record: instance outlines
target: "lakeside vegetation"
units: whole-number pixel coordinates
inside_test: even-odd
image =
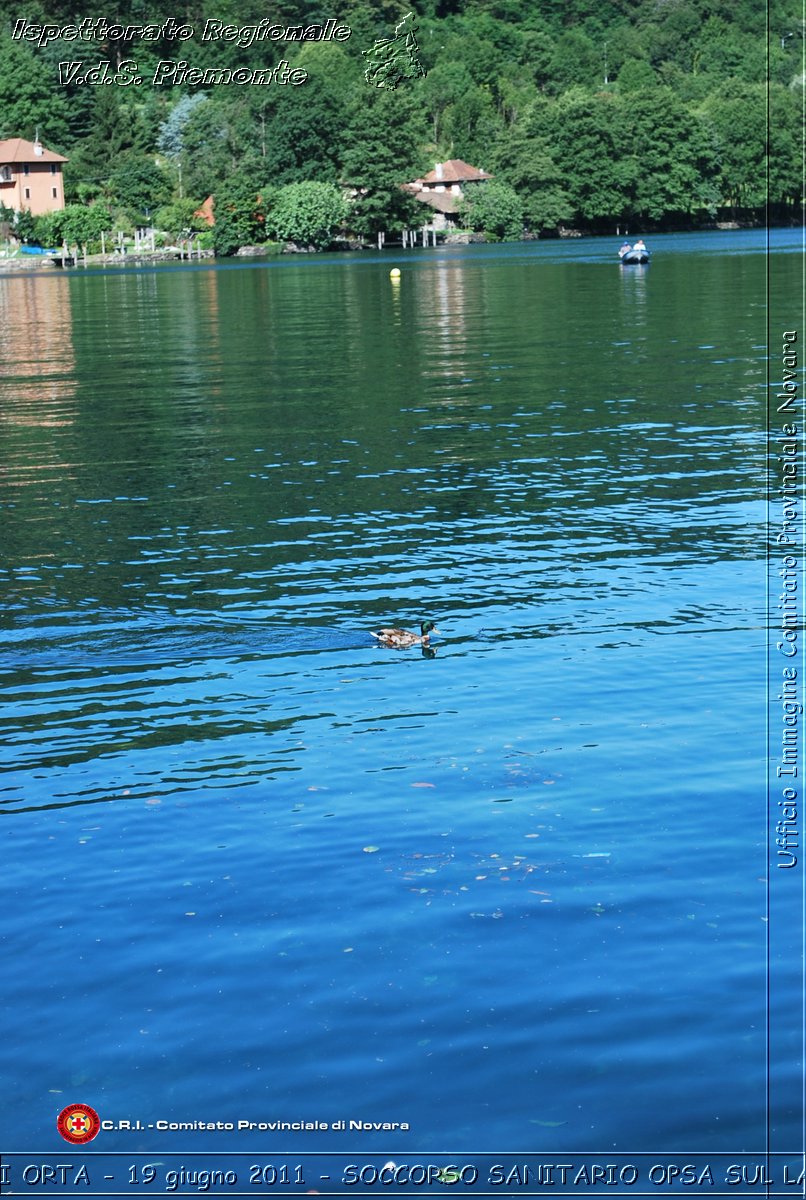
[[[398,186],[432,169],[435,162],[457,157],[493,173],[495,181],[470,188],[462,223],[496,237],[549,234],[564,226],[594,233],[696,227],[722,221],[785,223],[800,221],[802,200],[803,18],[793,0],[771,0],[766,11],[753,0],[421,0],[413,5],[390,0],[349,0],[341,11],[279,0],[270,18],[289,26],[339,19],[353,31],[346,41],[200,41],[209,18],[254,26],[268,13],[254,0],[188,0],[180,16],[195,32],[189,40],[50,41],[45,47],[10,36],[19,11],[9,0],[0,0],[0,137],[35,137],[71,159],[65,168],[66,213],[23,219],[21,235],[51,244],[69,231],[77,241],[96,240],[99,230],[153,223],[173,237],[197,224],[194,214],[208,195],[214,195],[216,224],[212,234],[217,254],[273,239],[321,248],[340,235],[366,239],[421,225],[431,213]],[[390,91],[370,87],[364,78],[367,51],[410,11],[416,13],[419,59],[427,74]],[[259,70],[283,60],[308,74],[304,85],[153,86],[149,81],[162,59],[185,60],[194,67]],[[59,62],[135,61],[144,85],[110,86],[59,82]],[[26,20],[64,26],[86,16],[69,0],[27,9]],[[135,19],[163,23],[175,14],[166,0],[157,0]],[[132,24],[132,5],[110,5],[106,19]]]

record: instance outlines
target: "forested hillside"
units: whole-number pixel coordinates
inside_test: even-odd
[[[493,173],[483,223],[498,234],[551,232],[562,226],[591,230],[672,228],[735,219],[780,222],[800,219],[804,25],[795,0],[725,0],[416,0],[346,0],[342,8],[279,0],[269,10],[255,0],[188,0],[178,9],[167,0],[150,0],[88,12],[66,1],[26,7],[0,0],[0,137],[35,137],[70,158],[65,175],[68,202],[103,204],[118,220],[154,219],[179,227],[209,194],[214,196],[220,250],[293,230],[294,213],[308,214],[312,244],[324,244],[337,224],[363,236],[416,223],[412,200],[397,187],[446,159],[457,157]],[[426,74],[386,91],[365,82],[366,51],[410,10],[416,14],[419,60]],[[64,27],[101,12],[110,24],[182,22],[193,34],[183,40],[106,37],[83,41],[12,36],[18,20]],[[306,75],[303,83],[188,84],[151,81],[161,60],[197,68],[267,68],[283,60]],[[281,26],[310,25],[334,18],[351,31],[346,40],[251,40],[248,29],[267,17]],[[106,60],[124,76],[112,85],[59,81],[59,63],[80,61],[88,68]],[[231,22],[244,32],[239,38],[201,41],[206,21]],[[354,189],[355,201],[346,206],[343,185]],[[769,104],[769,172],[766,149]]]

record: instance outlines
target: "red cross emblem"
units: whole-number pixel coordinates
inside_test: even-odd
[[[83,1144],[92,1140],[100,1130],[100,1119],[94,1109],[85,1105],[69,1105],[57,1116],[57,1128],[64,1139],[74,1144]]]

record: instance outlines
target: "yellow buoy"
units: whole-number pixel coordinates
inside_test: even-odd
[[[399,278],[401,274],[400,269],[395,267],[390,270],[390,278]]]

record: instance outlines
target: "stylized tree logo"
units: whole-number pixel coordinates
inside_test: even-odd
[[[419,49],[415,36],[416,28],[413,12],[409,12],[396,26],[394,38],[376,40],[373,49],[361,52],[369,61],[364,73],[367,83],[377,87],[393,90],[403,81],[417,78],[426,74],[417,56]]]

